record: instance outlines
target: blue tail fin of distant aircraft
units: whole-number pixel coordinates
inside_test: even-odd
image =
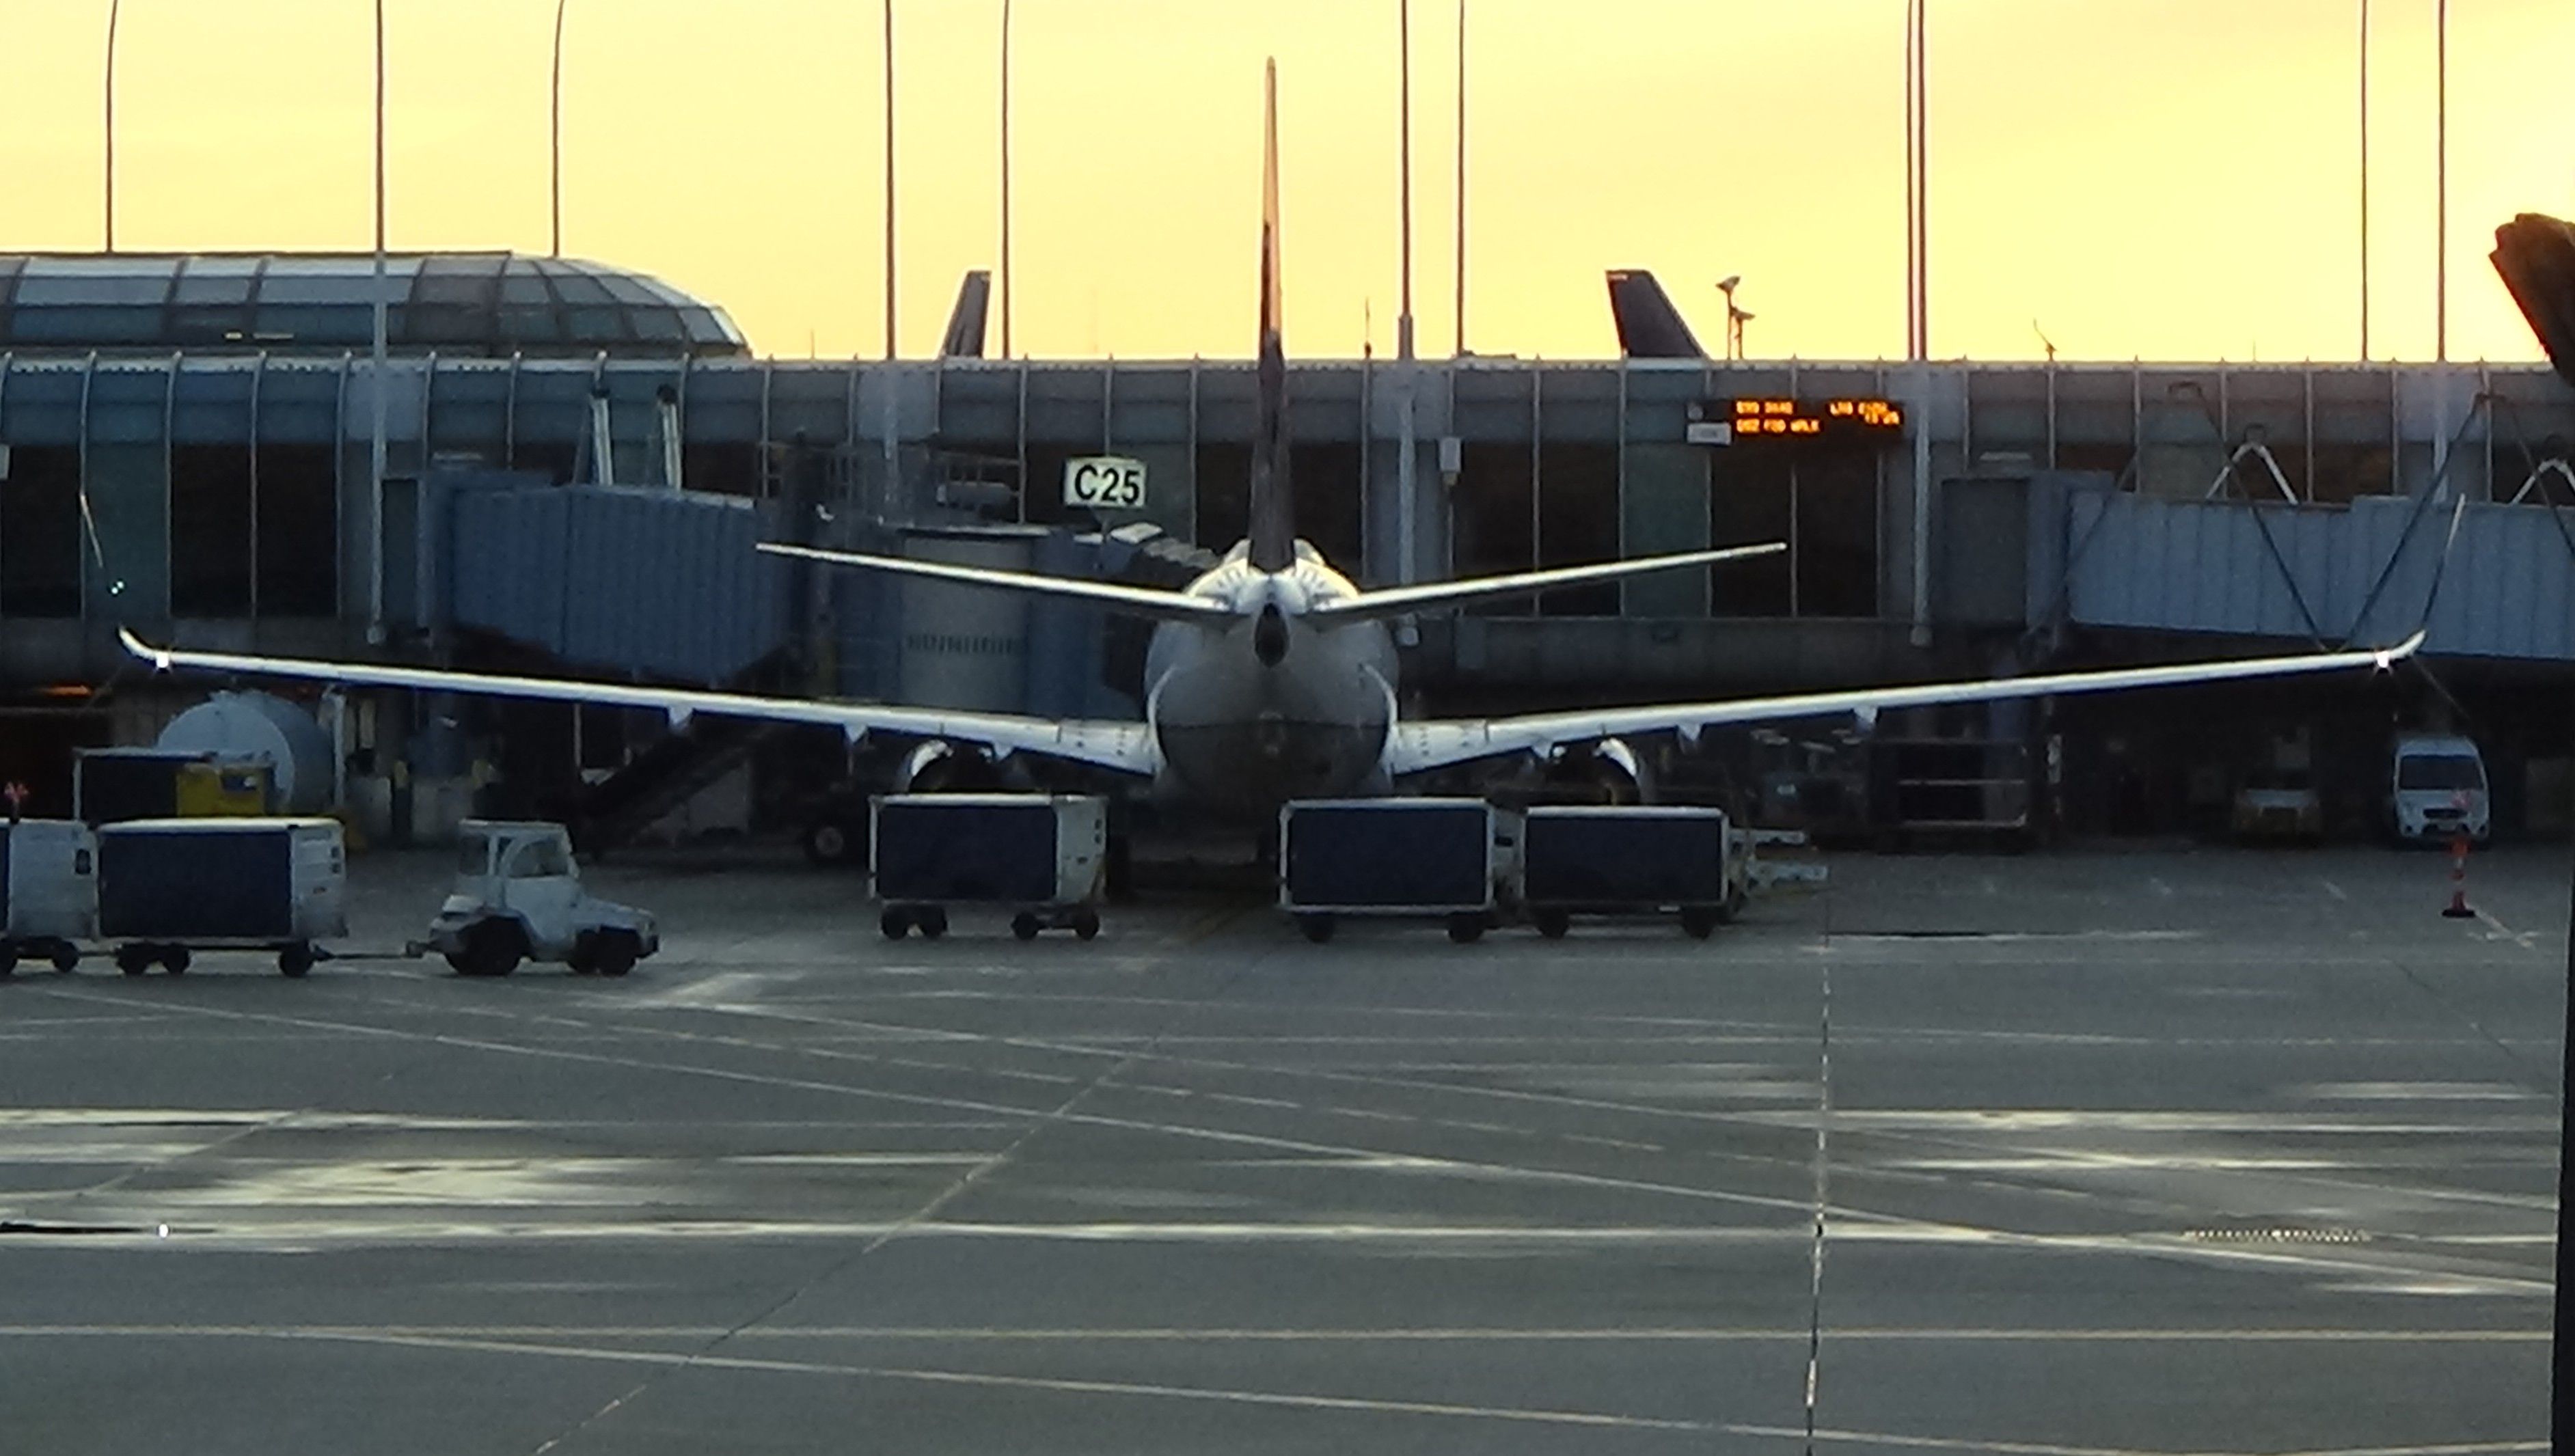
[[[1622,355],[1631,359],[1705,359],[1704,351],[1652,273],[1641,269],[1608,270],[1606,278],[1610,305]]]
[[[1294,527],[1288,466],[1286,414],[1286,372],[1280,274],[1280,225],[1276,59],[1266,64],[1257,412],[1250,473],[1248,555],[1250,566],[1266,572],[1286,571],[1294,562]]]

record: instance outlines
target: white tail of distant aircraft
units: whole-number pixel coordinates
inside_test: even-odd
[[[1127,773],[1153,782],[1159,796],[1255,816],[1288,799],[1393,791],[1407,775],[1478,760],[1551,753],[1620,737],[1673,730],[1688,737],[1718,726],[1927,706],[2385,668],[2417,651],[2423,634],[2381,649],[1763,698],[1456,720],[1401,721],[1397,712],[1396,659],[1385,618],[1782,552],[1774,543],[1367,591],[1332,569],[1293,533],[1281,298],[1275,62],[1265,77],[1258,411],[1250,476],[1250,533],[1217,568],[1177,591],[780,545],[759,548],[773,554],[1088,604],[1155,620],[1143,722],[1070,721],[194,651],[150,646],[126,633],[125,647],[161,671],[184,670],[657,709],[677,727],[698,714],[836,726],[854,742],[872,731],[980,747],[998,756],[1024,751]]]

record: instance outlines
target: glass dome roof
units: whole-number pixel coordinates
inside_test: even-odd
[[[373,254],[0,254],[0,350],[342,352],[372,344]],[[389,255],[389,347],[399,352],[480,355],[749,355],[746,339],[723,311],[645,275],[585,261],[494,253]]]

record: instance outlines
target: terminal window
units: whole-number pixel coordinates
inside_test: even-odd
[[[79,615],[81,574],[80,453],[76,447],[34,447],[21,445],[9,451],[7,476],[0,480],[0,617],[67,618]]]

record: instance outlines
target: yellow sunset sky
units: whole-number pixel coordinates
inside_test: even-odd
[[[2358,346],[2356,0],[1931,0],[1933,349],[1939,357],[2034,358],[2042,328],[2067,359],[2351,359]],[[1713,279],[1739,272],[1757,357],[1873,358],[1903,350],[1902,0],[1468,0],[1468,346],[1477,352],[1588,358],[1614,354],[1601,270],[1654,268],[1709,345],[1722,333]],[[1252,345],[1261,60],[1281,64],[1288,347],[1300,357],[1390,353],[1397,299],[1396,0],[1015,0],[1015,343],[1035,357],[1245,355]],[[875,355],[882,344],[882,54],[877,0],[571,0],[566,63],[566,252],[653,273],[727,307],[764,354]],[[362,248],[369,242],[369,0],[125,0],[120,47],[119,243],[139,249]],[[390,220],[394,247],[546,249],[550,0],[391,0]],[[2494,225],[2525,209],[2575,215],[2575,114],[2562,89],[2575,26],[2570,0],[2451,0],[2451,356],[2527,360],[2538,351],[2485,259]],[[999,0],[897,0],[901,348],[932,350],[961,271],[997,262]],[[0,0],[0,248],[90,250],[100,243],[100,73],[108,0]],[[2373,352],[2420,360],[2433,353],[2433,0],[2374,0],[2372,31]],[[1450,345],[1455,0],[1414,0],[1416,317],[1425,355]]]

